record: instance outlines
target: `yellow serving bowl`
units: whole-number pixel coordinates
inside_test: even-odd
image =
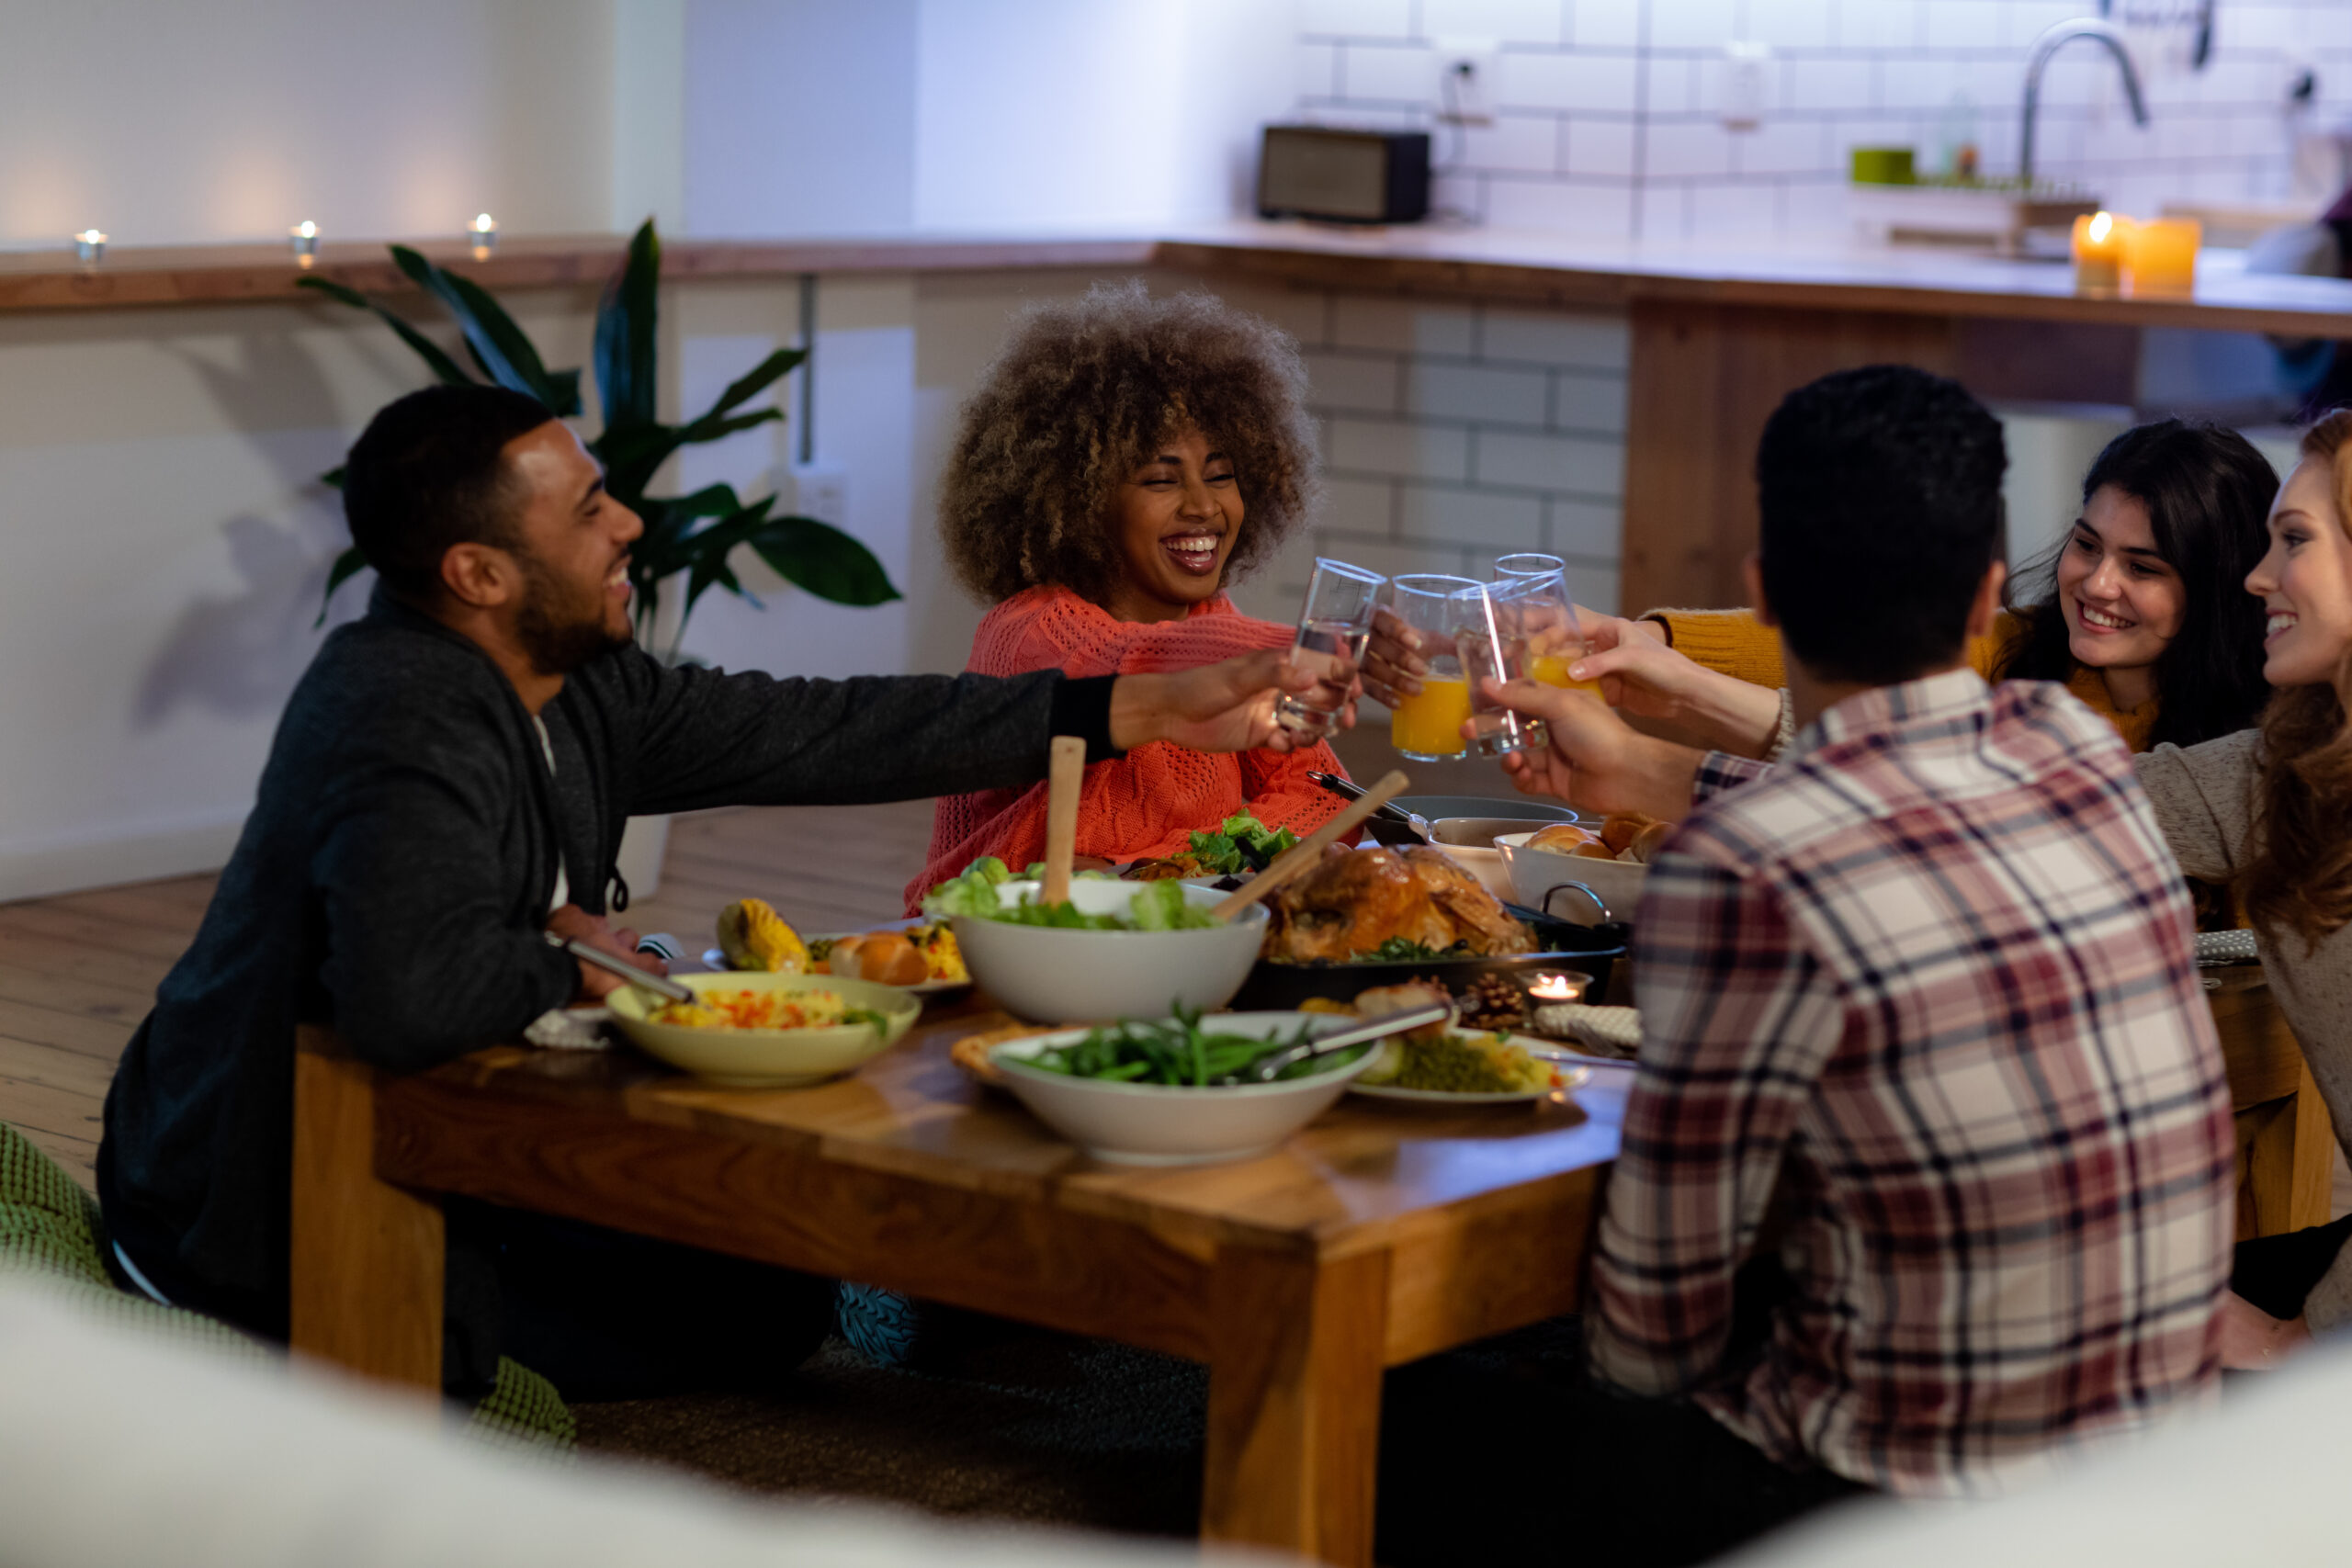
[[[905,988],[842,976],[752,972],[726,972],[676,976],[675,979],[698,994],[745,990],[834,992],[851,1006],[876,1010],[884,1016],[880,1030],[866,1022],[793,1029],[728,1029],[654,1022],[649,1015],[664,1005],[649,993],[625,987],[606,998],[614,1020],[635,1044],[664,1063],[719,1084],[742,1087],[778,1088],[813,1084],[851,1071],[903,1038],[921,1012],[922,999]]]

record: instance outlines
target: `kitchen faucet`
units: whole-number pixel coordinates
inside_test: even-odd
[[[2024,87],[2020,137],[2019,184],[2030,192],[2033,178],[2035,138],[2041,79],[2049,59],[2058,49],[2076,39],[2095,39],[2112,54],[2120,71],[2135,125],[2144,129],[2150,122],[2134,65],[2120,31],[2109,23],[2091,18],[2075,18],[2056,23],[2039,36],[2030,47]]]

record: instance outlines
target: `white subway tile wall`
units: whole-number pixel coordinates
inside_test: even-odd
[[[1623,317],[1442,304],[1384,297],[1224,289],[1235,304],[1274,316],[1299,337],[1309,368],[1309,403],[1319,423],[1328,495],[1322,514],[1279,558],[1234,591],[1241,609],[1276,620],[1295,617],[1314,556],[1333,555],[1390,575],[1414,571],[1487,576],[1498,555],[1540,550],[1562,556],[1580,603],[1616,610],[1628,334]],[[1531,9],[1484,0],[1491,11]]]
[[[1854,145],[1913,145],[1924,170],[1939,168],[1947,141],[1968,132],[1988,174],[2015,169],[2026,51],[2049,24],[2098,10],[2097,0],[1308,0],[1302,6],[1299,111],[1313,118],[1391,125],[1426,124],[1437,107],[1440,47],[1476,39],[1498,45],[1493,128],[1437,129],[1438,202],[1498,226],[1554,229],[1594,239],[1683,240],[1842,233],[1849,223],[1841,199]],[[2152,127],[2133,127],[2113,63],[2096,45],[2072,44],[2053,57],[2045,80],[2037,164],[2041,174],[2086,185],[2120,209],[2152,213],[2168,200],[2276,203],[2290,194],[2289,85],[2306,66],[2317,72],[2316,121],[2340,122],[2352,106],[2352,0],[2221,0],[2208,65],[2189,69],[2188,28],[2133,23],[2127,33],[2146,79]],[[1737,39],[1769,46],[1762,123],[1751,132],[1724,128],[1725,45]],[[2184,17],[2197,7],[2166,0],[2126,0],[2120,17]]]

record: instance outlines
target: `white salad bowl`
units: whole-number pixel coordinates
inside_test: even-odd
[[[1545,897],[1570,884],[1583,884],[1602,902],[1611,919],[1630,921],[1639,902],[1649,869],[1645,864],[1573,855],[1547,849],[1529,848],[1530,832],[1499,835],[1493,841],[1508,870],[1519,904],[1583,926],[1598,924],[1601,916],[1593,900],[1572,888],[1558,895],[1547,908]]]
[[[1004,1043],[989,1052],[1011,1090],[1041,1121],[1098,1159],[1117,1164],[1175,1166],[1242,1159],[1267,1153],[1332,1104],[1380,1056],[1377,1048],[1363,1051],[1351,1061],[1301,1077],[1271,1083],[1200,1089],[1078,1078],[1034,1065],[1032,1059],[1046,1049],[1082,1040],[1088,1031],[1072,1030]],[[1267,1038],[1295,1036],[1302,1025],[1328,1021],[1325,1034],[1356,1021],[1326,1014],[1272,1011],[1224,1014],[1201,1021],[1206,1029]]]
[[[1229,1000],[1248,976],[1262,942],[1267,914],[1255,904],[1224,925],[1177,931],[1101,931],[1029,926],[965,915],[953,917],[953,931],[974,981],[1005,1010],[1031,1021],[1072,1023],[1167,1017],[1176,1009],[1212,1010]],[[1146,884],[1110,879],[1073,878],[1070,899],[1083,914],[1129,917],[1132,898]],[[1039,883],[1016,879],[999,886],[999,897],[1007,908],[1036,896]],[[1227,896],[1213,889],[1185,885],[1186,902],[1203,908],[1218,903]]]
[[[884,1017],[880,1030],[866,1022],[786,1030],[713,1028],[655,1021],[650,1015],[665,1005],[649,994],[626,986],[605,998],[615,1022],[641,1049],[667,1064],[721,1084],[741,1087],[794,1087],[819,1082],[850,1071],[901,1039],[921,1014],[922,999],[905,988],[844,976],[763,972],[723,972],[675,976],[676,980],[698,993],[752,990],[833,992],[853,1007],[872,1010]]]

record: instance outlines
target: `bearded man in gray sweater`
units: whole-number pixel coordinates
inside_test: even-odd
[[[331,1024],[363,1061],[395,1074],[423,1070],[518,1032],[546,1010],[607,993],[617,981],[545,943],[550,931],[641,962],[606,918],[627,903],[614,858],[628,817],[723,806],[883,802],[1023,784],[1044,775],[1052,736],[1085,737],[1090,761],[1159,739],[1210,751],[1287,745],[1271,713],[1276,691],[1308,684],[1275,651],[1171,675],[876,676],[833,682],[664,667],[631,644],[626,567],[641,522],[604,491],[601,472],[572,433],[532,399],[494,388],[442,386],[404,397],[379,412],[350,454],[344,495],[354,540],[380,577],[368,615],[331,635],[288,700],[248,820],[192,947],[170,973],[122,1059],[107,1099],[99,1185],[121,1283],[281,1339],[286,1332],[294,1040],[298,1022]],[[740,1374],[789,1371],[824,1331],[830,1290],[800,1276],[578,1226],[485,1209],[452,1215],[445,1383],[454,1394],[486,1391],[501,1352],[548,1374],[574,1397],[643,1393]]]

